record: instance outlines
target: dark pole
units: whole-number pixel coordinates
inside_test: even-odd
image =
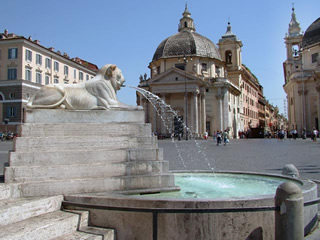
[[[186,140],[188,140],[188,103],[187,88],[187,84],[186,80],[187,78],[186,73],[187,59],[188,58],[184,57],[185,78],[185,103],[186,117],[185,121],[186,125]]]

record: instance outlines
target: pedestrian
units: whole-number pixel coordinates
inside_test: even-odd
[[[225,147],[226,145],[229,140],[228,139],[228,135],[227,130],[224,130],[223,137]]]
[[[213,133],[213,140],[216,141],[217,135],[215,130]]]
[[[306,130],[305,127],[302,131],[302,139],[306,139],[307,135],[306,137]]]
[[[222,138],[220,131],[217,131],[217,145],[218,147],[220,143],[221,145],[221,139],[222,141],[221,137]]]
[[[314,143],[317,139],[318,132],[316,128],[314,126],[312,133],[312,136]]]
[[[294,129],[292,135],[294,139],[295,141],[297,137],[297,131],[298,130]]]
[[[204,135],[204,139],[207,140],[208,138],[208,132],[205,132]]]

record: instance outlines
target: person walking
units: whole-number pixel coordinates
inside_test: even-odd
[[[224,143],[225,147],[228,141],[228,135],[227,130],[224,130],[223,137],[223,138]]]
[[[221,132],[219,131],[217,131],[217,136],[216,134],[217,138],[217,145],[218,147],[220,143],[221,145],[222,135],[221,137]]]
[[[316,128],[314,128],[313,127],[312,136],[314,143],[317,139],[318,132]]]

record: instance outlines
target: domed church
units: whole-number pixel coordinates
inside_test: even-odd
[[[287,52],[287,58],[283,64],[285,80],[284,89],[287,95],[288,109],[289,130],[293,130],[296,129],[300,135],[305,130],[309,136],[314,127],[319,131],[320,107],[320,60],[319,56],[320,52],[320,18],[316,19],[307,29],[304,34],[301,31],[300,24],[297,20],[294,7],[292,10],[291,20],[289,24],[288,32],[285,37],[285,41]]]
[[[228,130],[230,138],[238,136],[238,132],[250,127],[250,124],[255,127],[259,126],[258,107],[259,90],[262,96],[262,88],[254,75],[241,63],[241,41],[232,33],[230,23],[228,24],[227,31],[219,40],[218,47],[209,39],[196,32],[194,21],[186,5],[178,26],[178,32],[162,41],[157,48],[149,65],[150,73],[150,78],[140,76],[140,87],[155,94],[178,113],[178,117],[183,120],[194,137],[201,137],[207,133],[212,134],[217,131]],[[168,136],[168,131],[153,107],[141,94],[137,93],[137,103],[145,109],[145,120],[152,124],[152,131],[162,136]],[[245,85],[255,93],[255,99],[252,98],[252,107],[250,116],[242,111],[248,109],[243,107],[242,89]]]

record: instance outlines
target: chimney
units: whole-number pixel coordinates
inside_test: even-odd
[[[52,47],[50,47],[49,50],[54,52],[56,50]]]
[[[5,35],[8,35],[8,29],[5,29],[4,32]]]
[[[34,40],[34,43],[39,44],[40,44],[40,41],[38,40]]]

